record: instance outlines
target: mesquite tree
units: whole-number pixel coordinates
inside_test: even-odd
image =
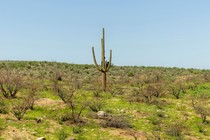
[[[94,47],[92,47],[92,51],[94,62],[98,70],[98,71],[102,72],[102,77],[103,91],[106,91],[106,72],[108,72],[111,66],[112,54],[112,50],[110,50],[110,57],[109,61],[106,61],[105,56],[105,38],[104,33],[105,35],[104,31],[104,27],[102,31],[101,47],[101,65],[100,67],[97,63],[97,61],[95,56]]]
[[[8,68],[5,69],[0,71],[0,91],[3,95],[4,97],[9,98],[15,98],[16,96],[16,95],[23,86],[23,80],[21,74],[22,73],[20,73],[16,70]]]

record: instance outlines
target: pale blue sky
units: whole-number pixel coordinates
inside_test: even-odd
[[[95,45],[95,51],[99,62],[100,56],[100,47],[101,29],[105,26],[106,42],[106,49],[108,53],[111,48],[113,51],[113,64],[118,65],[158,66],[170,67],[199,68],[210,69],[210,1],[208,0],[114,0],[0,0],[0,60],[33,60],[54,61],[84,64],[92,64],[93,62],[91,51],[91,47]],[[107,52],[107,58],[110,56]]]

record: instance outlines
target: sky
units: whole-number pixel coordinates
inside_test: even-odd
[[[104,26],[105,32],[106,58],[109,58],[109,50],[112,49],[113,53],[113,64],[123,66],[123,65],[134,66],[154,66],[210,69],[210,1],[208,0],[113,0],[0,0],[0,60],[12,60],[53,61],[80,64],[93,64],[93,60],[92,56],[91,47],[94,46],[98,62],[100,62],[102,29]]]

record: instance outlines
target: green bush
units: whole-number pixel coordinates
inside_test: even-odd
[[[161,123],[160,119],[156,118],[158,117],[153,116],[149,118],[149,121],[154,125],[159,125]]]
[[[63,128],[62,130],[61,130],[57,132],[57,136],[59,140],[63,140],[67,139],[68,135],[64,130]]]
[[[91,103],[90,101],[89,107],[92,111],[96,112],[101,111],[105,104],[105,102],[103,100],[99,99],[93,99]]]
[[[73,133],[76,134],[80,134],[82,131],[82,127],[80,126],[77,126],[73,127]]]
[[[5,114],[9,113],[8,112],[8,107],[4,101],[4,100],[0,98],[0,113]]]

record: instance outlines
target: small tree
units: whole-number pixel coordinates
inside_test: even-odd
[[[31,90],[30,92],[29,90],[29,94],[24,98],[25,105],[26,103],[26,108],[29,109],[34,110],[34,104],[37,99],[36,92],[35,90]]]
[[[88,102],[86,101],[81,102],[77,101],[76,101],[75,97],[77,97],[73,95],[72,98],[69,99],[66,104],[70,107],[71,111],[71,116],[74,123],[78,123],[81,122],[81,117],[82,113],[87,106],[88,104]]]
[[[19,120],[21,120],[26,112],[27,110],[27,106],[25,102],[23,101],[19,102],[21,101],[18,102],[14,104],[13,103],[12,110],[11,111],[14,116]]]
[[[82,100],[78,99],[78,96],[83,97],[85,97],[85,95],[83,95],[76,93],[76,89],[73,86],[69,85],[64,85],[63,83],[59,82],[59,79],[57,79],[56,74],[55,74],[52,81],[53,81],[53,90],[61,99],[64,103],[70,107],[71,113],[71,117],[74,123],[77,123],[81,121],[81,117],[82,113],[87,106],[87,102],[89,102],[85,99]]]
[[[203,123],[206,123],[207,121],[207,116],[209,116],[210,114],[210,107],[208,106],[209,94],[203,93],[198,94],[197,96],[195,95],[190,97],[192,102],[192,105],[195,110],[197,114],[199,114],[201,118]]]
[[[0,90],[2,93],[4,97],[9,98],[9,97],[14,98],[16,97],[16,95],[20,89],[21,89],[23,85],[23,81],[20,73],[16,70],[12,70],[7,67],[7,68],[1,71],[0,80]]]
[[[151,89],[150,90],[151,86],[147,86],[142,92],[142,96],[146,99],[146,103],[151,103],[152,99],[152,97],[154,94],[152,90]]]
[[[207,122],[207,116],[210,115],[210,107],[209,109],[208,104],[202,103],[198,103],[200,104],[196,104],[195,109],[196,113],[199,114],[200,114],[201,118],[203,123]]]
[[[184,90],[186,90],[183,84],[179,82],[176,83],[170,86],[170,94],[171,94],[177,98],[175,99],[179,99],[181,95],[181,94],[187,92]]]

